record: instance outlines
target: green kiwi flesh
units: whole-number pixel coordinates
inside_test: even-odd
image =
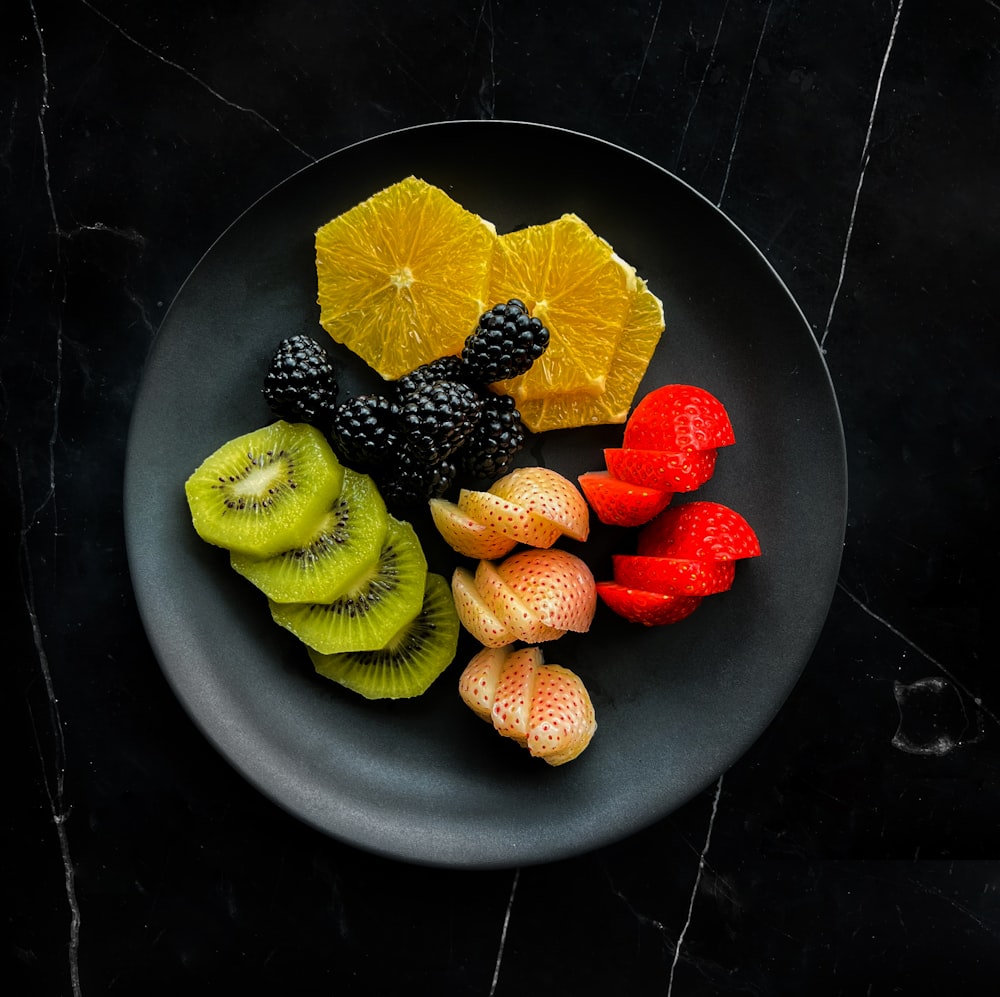
[[[381,649],[322,654],[311,648],[308,652],[317,673],[369,699],[397,699],[414,697],[423,694],[455,658],[460,627],[449,583],[440,575],[427,573],[422,608],[415,618],[397,631]]]
[[[416,617],[422,608],[427,570],[427,562],[417,535],[410,524],[390,516],[386,538],[378,557],[351,585],[343,594],[331,602],[280,603],[269,599],[272,618],[308,646],[324,654],[352,651],[376,650],[383,647],[398,630]]]
[[[264,592],[271,600],[281,603],[331,603],[351,587],[365,570],[376,562],[387,536],[388,516],[385,504],[372,478],[348,468],[344,468],[343,487],[328,512],[321,516],[311,535],[304,544],[265,559],[256,558],[240,553],[231,553],[231,566]]]
[[[185,491],[195,531],[208,543],[255,557],[267,557],[305,544],[341,490],[345,472],[322,433],[308,424],[279,421],[229,441],[204,460],[185,482]]]

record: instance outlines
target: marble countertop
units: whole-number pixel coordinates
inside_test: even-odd
[[[525,993],[863,995],[986,992],[1000,969],[1000,681],[985,625],[996,604],[998,445],[997,236],[1000,226],[1000,6],[992,0],[813,4],[740,1],[599,3],[221,3],[27,0],[4,7],[5,69],[0,98],[4,240],[0,381],[5,559],[14,597],[5,614],[7,685],[6,929],[0,980],[17,995],[158,994],[221,985],[253,994]],[[158,327],[187,276],[229,223],[285,178],[345,146],[408,126],[462,119],[528,120],[594,135],[645,157],[688,183],[748,234],[795,297],[825,359],[842,414],[849,482],[846,540],[831,609],[813,653],[780,713],[740,759],[686,804],[622,840],[552,862],[478,871],[410,864],[322,834],[264,797],[216,752],[172,693],[145,635],[130,581],[121,509],[129,419]],[[530,171],[530,154],[484,149]]]

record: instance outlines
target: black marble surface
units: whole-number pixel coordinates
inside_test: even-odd
[[[250,993],[379,994],[879,995],[994,992],[1000,964],[1000,679],[988,622],[996,606],[998,238],[1000,220],[1000,5],[990,0],[815,3],[739,0],[610,3],[442,2],[239,3],[13,0],[3,6],[0,141],[3,241],[0,354],[6,602],[3,650],[5,761],[3,992],[17,995],[163,994],[219,988]],[[188,273],[232,219],[289,174],[348,144],[412,124],[463,118],[521,119],[559,125],[614,141],[675,172],[728,214],[761,249],[794,294],[826,355],[843,416],[851,488],[841,576],[823,635],[791,698],[748,754],[691,803],[623,842],[553,864],[487,871],[436,870],[378,857],[312,830],[262,797],[222,760],[186,717],[153,658],[133,601],[123,536],[121,487],[129,414],[158,324]]]

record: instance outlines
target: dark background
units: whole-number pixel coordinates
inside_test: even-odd
[[[997,235],[1000,225],[1000,6],[988,0],[815,3],[738,0],[612,3],[225,3],[17,0],[0,14],[0,181],[4,252],[0,278],[0,392],[8,601],[1,658],[5,667],[4,941],[0,980],[14,994],[176,994],[180,988],[328,994],[592,992],[633,995],[994,993],[999,963],[1000,678],[986,632],[997,598]],[[838,588],[816,652],[774,724],[717,785],[639,834],[596,852],[548,865],[478,872],[428,869],[374,856],[309,829],[259,795],[214,752],[174,699],[147,645],[132,596],[123,539],[121,487],[129,415],[156,328],[187,274],[236,215],[290,174],[350,143],[413,124],[470,117],[530,120],[577,129],[623,145],[674,172],[728,214],[756,243],[791,290],[824,350],[843,416],[850,486],[847,536]],[[530,171],[524,150],[482,150]]]

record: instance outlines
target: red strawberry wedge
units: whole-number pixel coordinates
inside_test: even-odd
[[[623,481],[613,476],[607,471],[590,471],[577,476],[580,486],[588,502],[600,521],[608,525],[624,527],[638,527],[646,523],[668,506],[673,496],[673,492]]]
[[[697,451],[658,450],[625,447],[604,449],[604,453],[607,469],[612,476],[634,484],[676,492],[694,491],[713,476],[718,451],[713,449]]]
[[[701,597],[663,594],[628,587],[616,582],[602,581],[597,583],[597,594],[613,612],[631,622],[650,627],[677,623],[693,613],[702,601]]]
[[[705,596],[727,591],[732,587],[735,575],[735,561],[713,561],[637,555],[612,555],[613,580],[625,586],[664,594],[694,596]]]
[[[742,515],[728,507],[716,502],[702,500],[668,508],[640,529],[637,540],[637,551],[639,555],[688,559],[725,561],[756,557],[761,554],[760,543],[753,529]]]
[[[725,408],[717,398],[704,388],[682,384],[668,384],[653,390],[642,398],[627,421],[624,433],[623,447],[654,450],[708,450],[733,444],[735,440],[732,424]]]

